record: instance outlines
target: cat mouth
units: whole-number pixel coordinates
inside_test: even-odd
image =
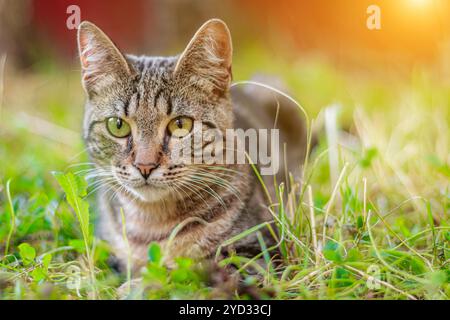
[[[164,186],[158,185],[148,181],[146,181],[141,184],[136,186],[127,187],[131,192],[141,200],[147,202],[154,202],[162,200],[168,196],[169,192],[168,188],[164,188]]]
[[[164,189],[163,186],[158,185],[154,183],[147,181],[146,181],[139,184],[128,187],[130,188],[140,192],[142,191],[155,190],[160,190]]]

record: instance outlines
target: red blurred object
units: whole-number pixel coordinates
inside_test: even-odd
[[[107,34],[126,51],[133,51],[143,45],[143,42],[148,42],[151,38],[153,7],[153,2],[144,0],[135,0],[131,2],[126,0],[117,0],[113,1],[105,0],[87,1],[89,0],[60,0],[56,1],[46,0],[32,0],[32,23],[37,29],[38,34],[43,35],[45,40],[49,41],[51,45],[63,55],[71,57],[77,52],[76,43],[76,30],[69,30],[65,24],[70,15],[67,12],[67,8],[72,5],[79,6],[81,13],[81,21],[88,20],[96,24]]]

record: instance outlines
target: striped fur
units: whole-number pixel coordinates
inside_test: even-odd
[[[250,227],[269,219],[268,211],[262,206],[264,200],[258,183],[249,165],[174,165],[172,155],[180,141],[167,136],[166,127],[168,122],[176,116],[188,116],[203,123],[204,128],[213,127],[225,134],[225,129],[233,127],[233,111],[229,90],[231,79],[231,62],[232,48],[229,32],[225,24],[218,20],[211,20],[203,25],[180,56],[163,58],[149,57],[124,56],[98,28],[87,22],[81,24],[79,30],[79,45],[84,85],[88,98],[85,109],[84,136],[91,158],[96,164],[96,168],[90,174],[100,188],[98,200],[100,210],[99,229],[100,235],[111,243],[120,262],[124,264],[130,251],[135,271],[146,262],[148,245],[154,241],[160,243],[167,255],[167,263],[171,263],[174,257],[182,255],[197,258],[205,258],[213,255],[222,242]],[[121,117],[130,124],[133,133],[127,138],[115,138],[106,131],[105,119],[112,116]],[[146,152],[158,165],[150,177],[149,185],[145,185],[133,162],[139,152]],[[250,253],[259,247],[254,235],[233,245],[231,249]],[[129,251],[122,235],[122,210],[125,217]],[[169,246],[169,237],[180,224],[185,225],[178,232]]]

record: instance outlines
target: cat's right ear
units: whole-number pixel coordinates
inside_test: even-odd
[[[179,58],[175,67],[174,75],[180,79],[186,80],[189,82],[194,82],[198,87],[202,87],[206,90],[221,95],[228,91],[231,82],[232,74],[231,70],[232,58],[232,43],[230,33],[226,24],[222,21],[218,19],[211,19],[202,25],[193,37],[184,51]]]
[[[133,69],[127,62],[125,58],[122,54],[105,33],[93,24],[87,21],[83,21],[79,26],[78,31],[78,46],[82,72],[82,83],[85,90],[89,96],[100,92],[109,86],[114,82],[133,74]]]

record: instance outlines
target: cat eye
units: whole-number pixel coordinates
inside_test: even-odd
[[[106,124],[108,132],[113,136],[118,138],[122,138],[127,137],[131,133],[131,129],[129,124],[127,122],[122,119],[118,117],[110,117],[109,119],[108,117]]]
[[[182,116],[184,117],[179,117],[171,120],[168,125],[167,128],[169,134],[178,138],[181,138],[189,134],[192,129],[193,125],[193,121],[191,118]]]

